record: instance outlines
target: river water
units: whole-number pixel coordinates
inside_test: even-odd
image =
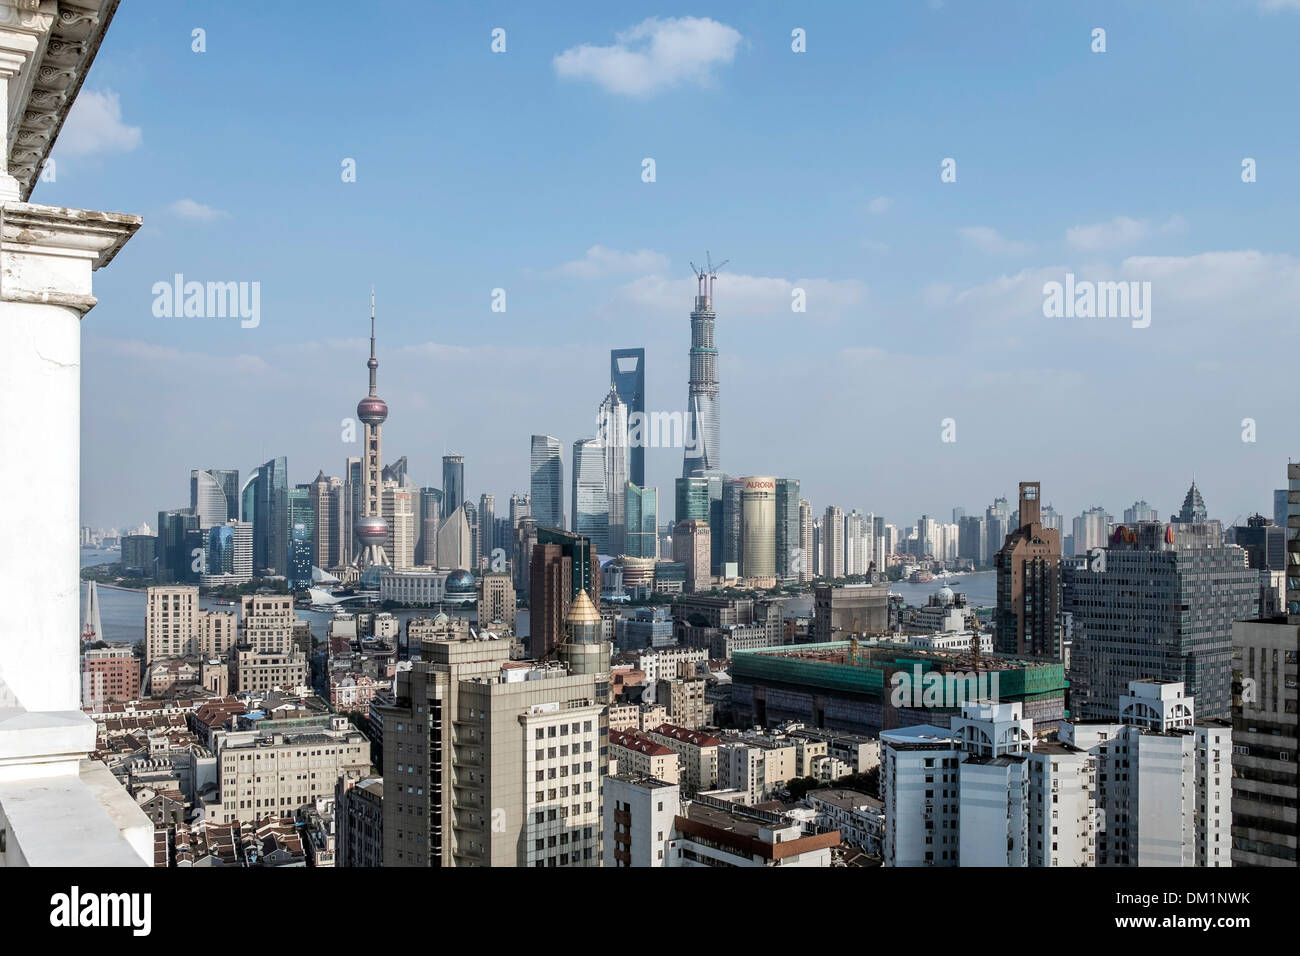
[[[145,633],[146,596],[143,590],[121,589],[100,585],[98,589],[104,640],[142,643]],[[891,593],[901,594],[908,605],[921,606],[945,584],[955,591],[965,594],[971,607],[986,607],[995,605],[996,572],[989,571],[964,574],[956,578],[938,579],[926,584],[896,582],[889,585]],[[786,617],[811,616],[812,594],[800,594],[787,597],[783,611]],[[323,639],[332,612],[298,609],[298,617],[310,621],[314,638]],[[120,552],[82,550],[81,563],[83,567],[120,560]],[[437,611],[425,608],[393,611],[402,624],[410,617],[426,616]],[[518,611],[517,634],[526,637],[529,632],[527,609]],[[211,598],[201,598],[200,608],[237,611],[237,606],[219,605]],[[462,614],[469,614],[473,604],[465,606]],[[85,588],[83,583],[81,597],[84,612]],[[447,607],[448,614],[455,614],[457,610]]]

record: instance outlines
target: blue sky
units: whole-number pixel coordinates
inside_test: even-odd
[[[1297,442],[1287,357],[1296,349],[1298,132],[1293,66],[1300,2],[984,3],[926,2],[653,6],[565,3],[562,14],[533,4],[444,3],[380,12],[322,1],[308,18],[289,4],[123,4],[34,201],[141,213],[146,225],[95,283],[100,302],[83,323],[83,523],[131,525],[186,502],[190,467],[250,467],[285,454],[295,482],[344,470],[340,424],[364,392],[368,291],[377,287],[386,458],[407,454],[416,481],[438,485],[443,452],[464,453],[470,494],[527,491],[529,434],[556,434],[567,449],[593,431],[612,347],[646,347],[650,409],[685,407],[692,260],[730,258],[716,286],[724,465],[731,473],[798,476],[818,512],[829,503],[882,513],[899,525],[1013,494],[1018,479],[1042,480],[1046,498],[1070,516],[1098,503],[1115,513],[1142,497],[1167,515],[1195,474],[1212,512],[1225,520],[1268,508]],[[1069,272],[1093,280],[1151,281],[1151,327],[1135,330],[1126,319],[1045,319],[1042,287]],[[178,273],[190,280],[260,282],[261,321],[154,317],[152,287]],[[647,468],[668,520],[680,449],[649,450]],[[792,288],[807,290],[807,312],[791,313]],[[943,158],[956,159],[957,182],[939,181]],[[1257,182],[1241,182],[1242,158],[1257,160]],[[507,312],[490,311],[492,289],[506,289]],[[791,52],[792,29],[806,30],[807,52]],[[1093,28],[1106,29],[1106,53],[1091,52]],[[495,27],[506,30],[506,53],[490,51]],[[941,442],[943,419],[955,419],[957,442]],[[206,30],[206,53],[191,51],[193,29]],[[655,159],[656,182],[641,181],[643,158]],[[1242,442],[1242,419],[1255,419],[1256,442]],[[356,182],[342,182],[341,162],[356,160]]]

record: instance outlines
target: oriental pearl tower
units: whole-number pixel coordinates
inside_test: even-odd
[[[371,296],[369,377],[369,393],[357,405],[357,416],[364,425],[365,444],[363,462],[363,508],[354,525],[354,533],[361,547],[356,566],[362,571],[373,565],[388,566],[390,562],[384,550],[389,531],[387,522],[382,516],[381,506],[382,440],[382,425],[388,415],[388,405],[377,395],[376,386],[377,360],[375,352],[375,324],[374,292],[372,287]]]

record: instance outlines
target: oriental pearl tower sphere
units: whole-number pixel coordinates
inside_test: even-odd
[[[384,548],[389,534],[388,522],[382,517],[381,501],[382,447],[382,425],[388,415],[388,405],[377,395],[376,378],[378,363],[375,352],[374,313],[374,292],[371,288],[371,326],[369,368],[369,393],[357,405],[357,416],[364,425],[363,490],[363,509],[354,526],[354,533],[361,548],[356,566],[363,571],[373,565],[389,566],[389,561]]]

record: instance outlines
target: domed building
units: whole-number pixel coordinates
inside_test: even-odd
[[[444,584],[444,600],[448,603],[467,603],[477,600],[477,584],[472,573],[466,570],[459,569],[450,573],[447,577]]]

